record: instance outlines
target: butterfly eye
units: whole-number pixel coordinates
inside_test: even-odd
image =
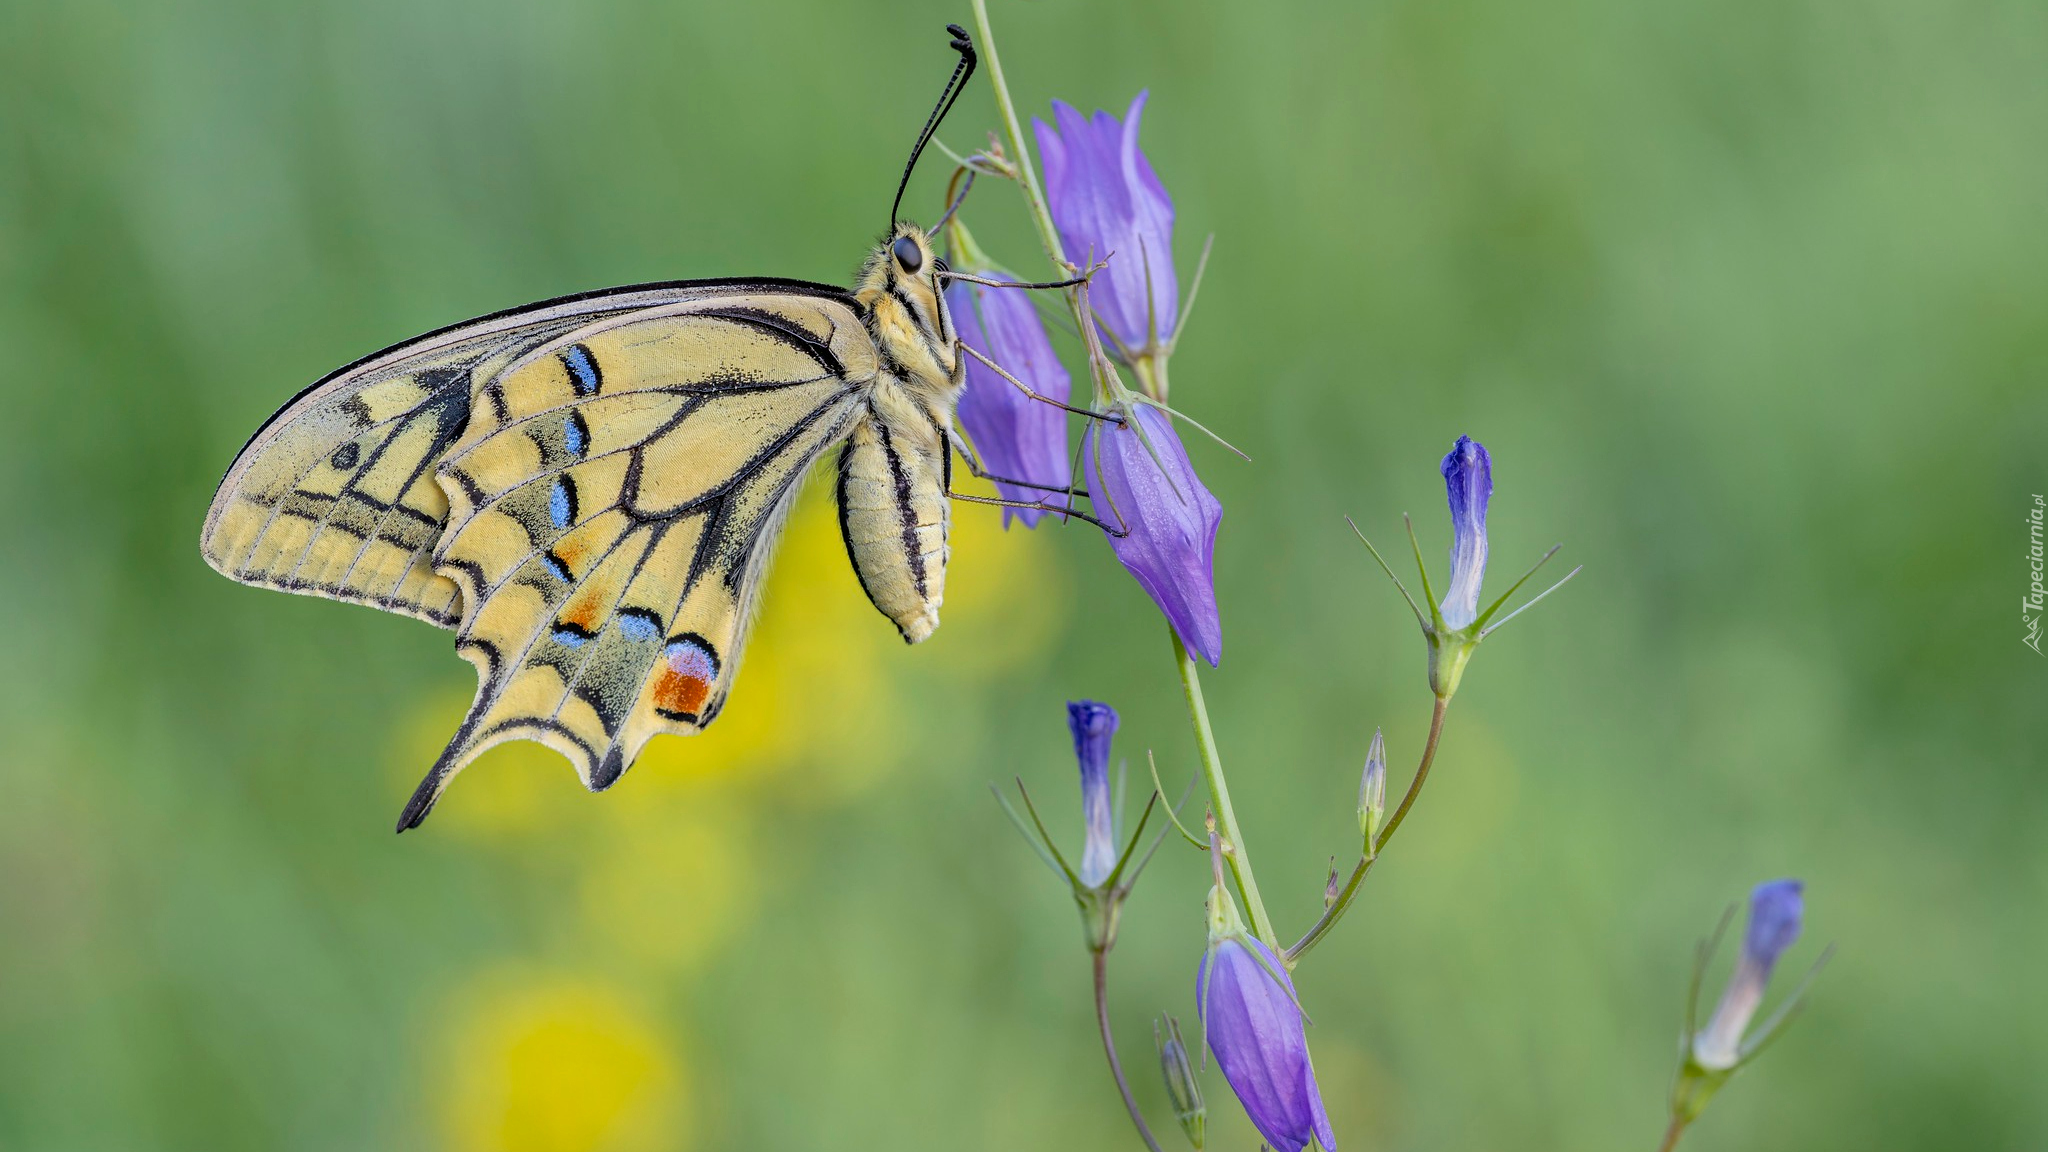
[[[894,257],[905,272],[914,274],[920,270],[924,261],[923,252],[915,240],[908,236],[901,236],[893,244]]]

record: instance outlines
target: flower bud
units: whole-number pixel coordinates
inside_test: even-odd
[[[1357,813],[1360,829],[1364,842],[1366,856],[1375,854],[1378,833],[1385,809],[1386,768],[1383,734],[1377,727],[1370,745],[1361,780]]]
[[[1785,879],[1762,883],[1753,890],[1742,952],[1710,1022],[1688,1038],[1679,1072],[1673,1086],[1671,1108],[1677,1131],[1696,1120],[1726,1082],[1782,1030],[1803,1002],[1804,982],[1765,1024],[1750,1032],[1750,1023],[1762,1003],[1766,987],[1780,956],[1799,938],[1803,916],[1803,885],[1799,880]],[[1703,947],[1698,964],[1703,968],[1712,949]],[[1695,1017],[1696,1003],[1688,1008],[1688,1028]],[[1701,972],[1695,971],[1693,988],[1697,997]]]
[[[1193,1147],[1200,1152],[1206,1144],[1206,1108],[1197,1074],[1188,1054],[1176,1019],[1168,1013],[1155,1022],[1155,1037],[1167,1094],[1177,1121]]]
[[[1753,892],[1742,954],[1711,1020],[1692,1040],[1692,1056],[1700,1066],[1712,1072],[1730,1069],[1741,1061],[1743,1035],[1762,1002],[1769,978],[1781,954],[1797,940],[1803,924],[1803,885],[1799,880],[1785,879],[1760,884]]]
[[[1085,831],[1079,874],[1081,885],[1092,888],[1101,886],[1114,869],[1119,857],[1108,769],[1112,739],[1120,720],[1115,710],[1107,704],[1087,700],[1068,702],[1069,725],[1080,773]]]

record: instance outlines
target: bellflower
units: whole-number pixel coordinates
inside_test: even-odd
[[[1305,1036],[1303,1015],[1282,962],[1246,929],[1219,884],[1210,894],[1210,944],[1198,970],[1196,995],[1210,1051],[1256,1129],[1277,1152],[1298,1152],[1316,1140],[1323,1149],[1336,1149],[1334,1134],[1322,1103]]]
[[[1033,127],[1044,164],[1048,205],[1069,259],[1079,263],[1114,255],[1092,281],[1095,317],[1133,355],[1154,354],[1171,343],[1180,300],[1172,252],[1173,203],[1136,141],[1148,92],[1139,92],[1122,121],[1102,110],[1087,119],[1065,102],[1053,102],[1057,130],[1034,117]]]
[[[1119,722],[1117,712],[1107,704],[1084,700],[1067,703],[1067,718],[1079,769],[1084,823],[1084,839],[1078,869],[1070,864],[1048,832],[1029,794],[1019,780],[1019,795],[1029,819],[1028,824],[998,789],[995,796],[1010,819],[1041,859],[1067,883],[1082,919],[1085,940],[1091,952],[1105,954],[1114,947],[1122,907],[1151,853],[1133,861],[1157,797],[1150,797],[1120,849],[1117,840],[1117,820],[1108,770],[1111,742]]]
[[[1492,490],[1490,457],[1482,445],[1462,434],[1439,466],[1446,485],[1453,527],[1448,590],[1440,608],[1444,625],[1455,631],[1470,626],[1478,616],[1480,591],[1487,557],[1486,513]]]
[[[1005,499],[1065,506],[1066,493],[1016,484],[1010,481],[1064,487],[1070,482],[1066,415],[1060,408],[1029,397],[978,359],[967,357],[965,390],[958,405],[958,416],[986,470],[999,478],[995,486]],[[946,294],[962,342],[985,355],[1040,394],[1064,404],[1070,395],[1070,377],[1054,352],[1041,321],[1026,292],[956,282]],[[1039,508],[1004,508],[1005,528],[1015,519],[1032,528],[1047,513]]]
[[[1213,576],[1214,547],[1222,512],[1221,505],[1199,479],[1168,417],[1150,405],[1134,404],[1123,425],[1096,421],[1087,432],[1082,453],[1086,486],[1099,518],[1128,532],[1110,539],[1115,553],[1165,615],[1184,645],[1214,666],[1220,661],[1221,629]]]
[[[1098,887],[1113,873],[1119,857],[1108,771],[1111,742],[1120,721],[1116,711],[1108,705],[1086,700],[1068,703],[1069,725],[1080,770],[1085,836],[1079,872],[1080,884],[1090,888]]]
[[[1751,1031],[1751,1022],[1762,1003],[1769,980],[1782,954],[1799,938],[1803,919],[1803,883],[1792,878],[1761,883],[1753,890],[1742,951],[1713,1016],[1705,1027],[1693,1032],[1702,975],[1712,952],[1712,942],[1702,945],[1694,974],[1680,1069],[1671,1094],[1672,1133],[1680,1132],[1697,1119],[1726,1082],[1774,1039],[1802,1005],[1806,983],[1827,959],[1827,951],[1771,1018]]]
[[[1761,884],[1753,890],[1742,955],[1709,1024],[1693,1038],[1692,1056],[1702,1068],[1712,1071],[1730,1070],[1741,1061],[1743,1034],[1762,1002],[1768,981],[1781,954],[1796,941],[1801,931],[1803,915],[1803,883],[1786,878]]]
[[[1487,557],[1486,516],[1493,488],[1490,455],[1480,443],[1462,434],[1439,465],[1445,482],[1453,530],[1448,588],[1442,602],[1433,602],[1429,577],[1411,524],[1408,531],[1422,581],[1425,608],[1412,597],[1370,541],[1359,537],[1410,605],[1427,643],[1429,684],[1441,703],[1447,704],[1458,688],[1465,666],[1481,641],[1577,574],[1578,568],[1516,609],[1495,619],[1506,603],[1563,545],[1553,546],[1504,593],[1482,609],[1479,598]]]

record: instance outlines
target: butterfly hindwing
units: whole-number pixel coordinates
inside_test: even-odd
[[[433,563],[459,591],[458,649],[479,668],[479,692],[464,722],[407,807],[400,828],[418,825],[455,772],[485,749],[507,739],[533,739],[565,754],[591,789],[609,787],[657,732],[693,734],[717,715],[732,681],[772,543],[801,483],[821,455],[844,439],[863,410],[862,390],[880,367],[871,337],[844,298],[763,288],[731,291],[596,319],[526,350],[478,389],[470,420],[438,468],[450,511]]]

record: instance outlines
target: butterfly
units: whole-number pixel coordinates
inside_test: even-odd
[[[937,628],[948,566],[954,412],[965,364],[939,281],[949,273],[923,229],[898,219],[900,184],[888,235],[870,255],[854,289],[772,278],[660,282],[563,297],[454,325],[376,353],[318,380],[260,426],[224,476],[204,522],[201,552],[213,568],[239,582],[375,606],[455,630],[457,651],[477,667],[479,686],[465,718],[402,811],[398,831],[418,827],[465,764],[503,740],[530,739],[564,754],[592,792],[613,786],[655,733],[695,734],[718,717],[732,685],[774,541],[812,465],[836,449],[839,522],[852,565],[867,596],[913,645]],[[960,60],[912,152],[903,180],[976,66],[967,33],[949,25]]]

